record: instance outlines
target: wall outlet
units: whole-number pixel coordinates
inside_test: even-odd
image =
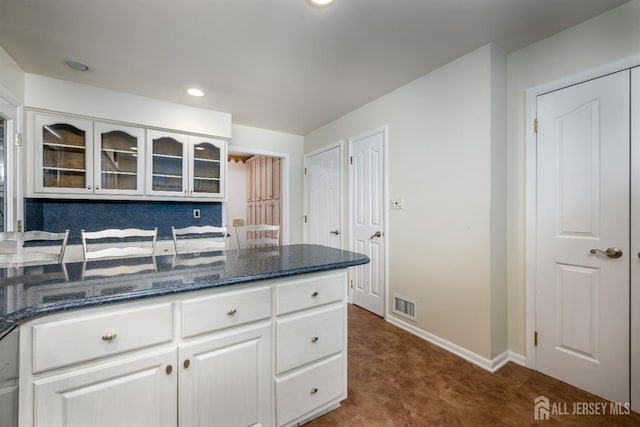
[[[234,227],[239,226],[244,226],[244,219],[242,218],[234,218],[232,222],[232,224]]]
[[[404,207],[404,203],[402,199],[391,199],[390,204],[390,208],[393,209],[403,209]]]
[[[193,209],[193,218],[199,219],[201,216],[201,214],[200,209]]]

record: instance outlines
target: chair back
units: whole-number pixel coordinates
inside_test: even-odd
[[[203,252],[216,251],[225,251],[227,248],[227,227],[203,226],[194,226],[183,228],[176,228],[172,226],[172,232],[176,254],[182,254]]]
[[[68,239],[69,229],[62,232],[56,233],[43,231],[5,232],[0,232],[0,242],[12,242],[11,248],[7,248],[12,252],[6,252],[0,253],[0,264],[4,265],[21,264],[39,264],[62,263],[64,256]],[[49,242],[55,243],[52,245],[38,245],[28,246],[26,251],[23,242],[34,242],[32,241]],[[59,245],[54,244],[59,241]]]
[[[85,261],[102,258],[136,257],[143,256],[153,256],[155,252],[155,247],[157,236],[157,228],[150,230],[130,228],[128,229],[109,229],[92,232],[87,232],[81,229],[82,246]],[[89,250],[89,243],[98,244],[99,239],[103,241],[96,250]],[[126,241],[118,242],[118,239],[126,239]],[[108,246],[114,242],[118,243],[113,246]]]
[[[279,246],[280,243],[279,236],[280,227],[278,225],[258,224],[253,225],[236,226],[236,236],[239,248],[250,248],[270,246]]]

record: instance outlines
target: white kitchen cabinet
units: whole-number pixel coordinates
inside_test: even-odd
[[[18,425],[18,389],[19,333],[19,329],[15,329],[0,340],[0,426],[7,427],[14,427]]]
[[[93,194],[93,122],[89,120],[64,116],[60,116],[29,111],[28,116],[32,127],[35,150],[34,157],[34,177],[33,188],[36,193],[56,193]]]
[[[144,153],[144,129],[142,128],[65,116],[29,111],[28,115],[33,127],[35,148],[34,159],[34,192],[39,193],[72,194],[85,196],[97,194],[139,196],[144,195],[144,157],[139,157],[137,153]]]
[[[147,194],[159,196],[176,196],[188,198],[223,198],[225,186],[224,180],[226,163],[226,141],[177,133],[149,130],[147,134],[147,161],[148,169],[146,190]]]
[[[19,426],[185,426],[249,426],[294,425],[336,407],[347,395],[346,316],[346,270],[336,270],[233,286],[59,313],[38,317],[20,326],[20,377],[6,387],[7,399],[0,393],[0,405],[16,405],[15,385],[19,385]]]
[[[101,194],[144,195],[144,171],[145,161],[144,154],[145,130],[142,128],[110,123],[94,122],[94,174],[93,181],[94,193]]]
[[[276,316],[276,375],[275,379],[276,399],[276,418],[278,426],[294,426],[336,406],[347,397],[347,352],[346,272],[339,271],[282,281],[275,286]]]
[[[35,405],[33,426],[63,426],[67,427],[110,426],[167,427],[176,426],[177,414],[177,385],[178,373],[175,368],[177,356],[174,347],[139,357],[110,361],[101,365],[75,370],[34,380]]]
[[[196,427],[212,425],[221,426],[267,426],[272,424],[272,380],[270,359],[271,349],[271,322],[266,322],[256,326],[234,330],[205,339],[180,346],[179,425]]]

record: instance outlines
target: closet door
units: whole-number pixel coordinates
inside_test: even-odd
[[[630,84],[628,70],[582,83],[539,96],[537,100],[538,133],[537,138],[537,245],[536,292],[537,370],[615,402],[629,402],[629,318],[629,274],[631,257],[636,264],[637,255],[629,253],[630,194],[629,121]]]
[[[632,205],[631,236],[631,302],[631,402],[633,411],[640,412],[640,66],[631,70],[631,145],[632,165],[631,172],[632,194],[631,201]]]

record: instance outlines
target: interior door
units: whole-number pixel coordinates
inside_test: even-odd
[[[350,208],[350,250],[368,255],[371,261],[367,264],[355,267],[354,287],[352,291],[352,302],[380,316],[385,316],[384,306],[386,289],[384,272],[386,255],[384,240],[385,221],[384,166],[384,150],[385,130],[378,130],[350,140],[350,197],[351,201]]]
[[[314,154],[305,158],[306,211],[305,238],[306,243],[323,245],[341,249],[342,191],[341,151],[340,146],[336,147]]]
[[[631,272],[632,277],[631,286],[631,382],[631,403],[633,411],[640,412],[640,214],[640,166],[640,66],[631,70],[631,135],[632,175],[631,183],[632,187],[631,208],[632,215],[631,228],[632,249],[629,255],[632,267]]]
[[[630,248],[629,235],[630,158],[629,151],[629,71],[624,71],[539,96],[537,100],[537,115],[539,126],[537,138],[537,245],[536,290],[537,370],[615,402],[629,402],[629,321]]]

